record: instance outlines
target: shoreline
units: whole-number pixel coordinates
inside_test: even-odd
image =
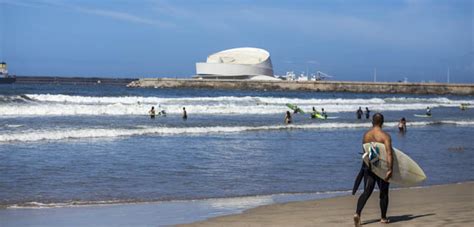
[[[351,196],[349,191],[331,191],[325,192],[286,194],[208,199],[182,201],[184,200],[155,202],[105,204],[77,205],[57,207],[13,207],[0,209],[0,219],[4,221],[5,226],[29,225],[39,223],[43,226],[62,226],[68,223],[77,223],[81,225],[115,225],[119,224],[134,225],[154,225],[215,226],[230,225],[234,226],[247,225],[253,226],[274,225],[335,225],[330,221],[334,221],[335,211],[341,211],[344,217],[354,209],[356,196]],[[469,181],[459,183],[440,185],[419,186],[410,188],[394,188],[391,192],[391,203],[389,207],[389,217],[399,218],[400,214],[409,213],[413,210],[405,206],[401,208],[397,206],[396,198],[404,194],[414,192],[418,196],[421,192],[424,196],[426,191],[438,191],[439,187],[456,195],[465,196],[466,190],[474,191],[474,182]],[[373,220],[377,215],[366,215],[370,213],[378,214],[376,202],[378,192],[374,192],[362,216]],[[468,199],[464,199],[465,203],[470,203],[470,210],[474,209],[474,195],[471,191]],[[351,224],[350,214],[348,219],[336,219],[337,223]],[[321,206],[331,207],[332,212],[325,213]],[[448,202],[453,198],[445,197],[438,205]],[[319,220],[318,216],[325,216],[324,220]],[[458,191],[457,187],[461,187],[461,194]],[[410,214],[415,217],[421,214]],[[299,220],[304,222],[296,222],[295,217]],[[403,221],[404,226],[410,223]],[[281,223],[281,219],[289,221]],[[474,222],[472,217],[468,222]],[[323,215],[317,214],[323,211]]]
[[[145,78],[130,82],[126,87],[137,88],[187,88],[194,89],[198,88],[213,89],[238,90],[251,90],[268,91],[272,90],[279,91],[301,91],[324,92],[338,92],[361,93],[377,93],[400,94],[424,94],[447,95],[474,95],[474,84],[438,83],[416,83],[412,82],[408,83],[398,82],[367,82],[345,81],[269,81],[247,80],[223,80],[201,79],[184,79],[162,78]]]
[[[434,226],[467,225],[474,223],[474,217],[472,213],[474,209],[474,181],[453,184],[435,185],[424,187],[398,188],[390,191],[390,200],[388,212],[388,217],[391,221],[390,226]],[[349,195],[325,199],[294,202],[266,205],[246,210],[242,213],[210,218],[206,220],[177,226],[305,226],[354,226],[352,218],[358,198],[361,192],[359,191],[355,196]],[[362,225],[379,225],[380,215],[378,204],[378,191],[373,192],[362,213]]]

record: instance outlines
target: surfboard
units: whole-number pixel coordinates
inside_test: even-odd
[[[337,119],[340,117],[334,116],[329,116],[325,117],[319,113],[312,113],[311,116],[311,118],[314,118],[312,119],[316,118],[324,120],[333,119]]]
[[[317,113],[315,114],[316,118],[325,120],[327,118],[319,113]]]
[[[422,115],[418,114],[414,114],[415,117],[423,117],[428,118],[433,116],[424,114]]]
[[[407,186],[416,184],[421,182],[425,180],[426,176],[424,172],[415,161],[414,161],[407,155],[394,147],[393,152],[393,165],[392,176],[389,182],[400,185],[405,185]],[[388,170],[387,155],[385,148],[385,144],[375,142],[363,144],[363,148],[365,153],[362,156],[363,161],[369,166],[372,172],[380,178],[384,179]]]
[[[295,105],[288,103],[285,105],[292,110],[295,111],[295,110],[300,113],[303,113],[304,115],[304,111],[300,108]]]

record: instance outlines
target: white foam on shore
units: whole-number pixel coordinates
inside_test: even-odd
[[[305,130],[330,129],[359,128],[368,128],[372,125],[368,123],[326,123],[283,125],[255,126],[224,126],[202,127],[140,127],[132,129],[126,128],[82,128],[76,129],[72,128],[62,129],[31,130],[14,132],[7,134],[0,134],[0,143],[17,142],[30,142],[48,140],[63,140],[72,139],[95,138],[111,138],[126,137],[144,135],[148,135],[169,136],[181,134],[194,135],[198,135],[218,133],[238,133],[248,131],[294,130],[302,129]],[[470,126],[474,125],[474,121],[423,121],[421,122],[410,122],[406,125],[413,127],[417,127],[438,124],[452,124],[462,126]],[[396,127],[398,122],[386,122],[385,127]]]
[[[34,209],[57,208],[75,207],[96,206],[112,205],[143,204],[154,204],[158,205],[161,203],[190,203],[203,202],[216,209],[246,209],[263,205],[269,205],[267,204],[313,199],[319,199],[331,197],[338,195],[350,194],[350,190],[329,191],[306,193],[281,193],[265,195],[257,195],[233,197],[211,198],[184,200],[146,201],[120,200],[109,200],[87,201],[54,202],[48,203],[34,201],[17,204],[6,205],[6,209]]]

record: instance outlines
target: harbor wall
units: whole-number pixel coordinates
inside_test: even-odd
[[[436,94],[443,95],[447,94],[458,95],[474,95],[474,84],[420,83],[384,82],[359,82],[337,81],[265,81],[243,80],[227,80],[193,79],[148,78],[133,81],[126,86],[130,87],[167,88],[195,88],[218,89],[262,90],[314,91],[317,92],[342,92],[365,93],[386,93],[425,94]]]
[[[126,78],[114,78],[92,77],[63,77],[41,76],[16,76],[16,83],[21,84],[59,84],[82,85],[91,85],[96,84],[109,85],[113,85],[124,86],[138,79]]]

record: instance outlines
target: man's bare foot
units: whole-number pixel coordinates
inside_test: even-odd
[[[360,216],[357,214],[355,214],[353,218],[354,220],[354,226],[356,227],[360,227],[361,225]]]
[[[388,219],[383,219],[383,218],[379,221],[384,224],[389,224],[390,222],[390,220]]]

